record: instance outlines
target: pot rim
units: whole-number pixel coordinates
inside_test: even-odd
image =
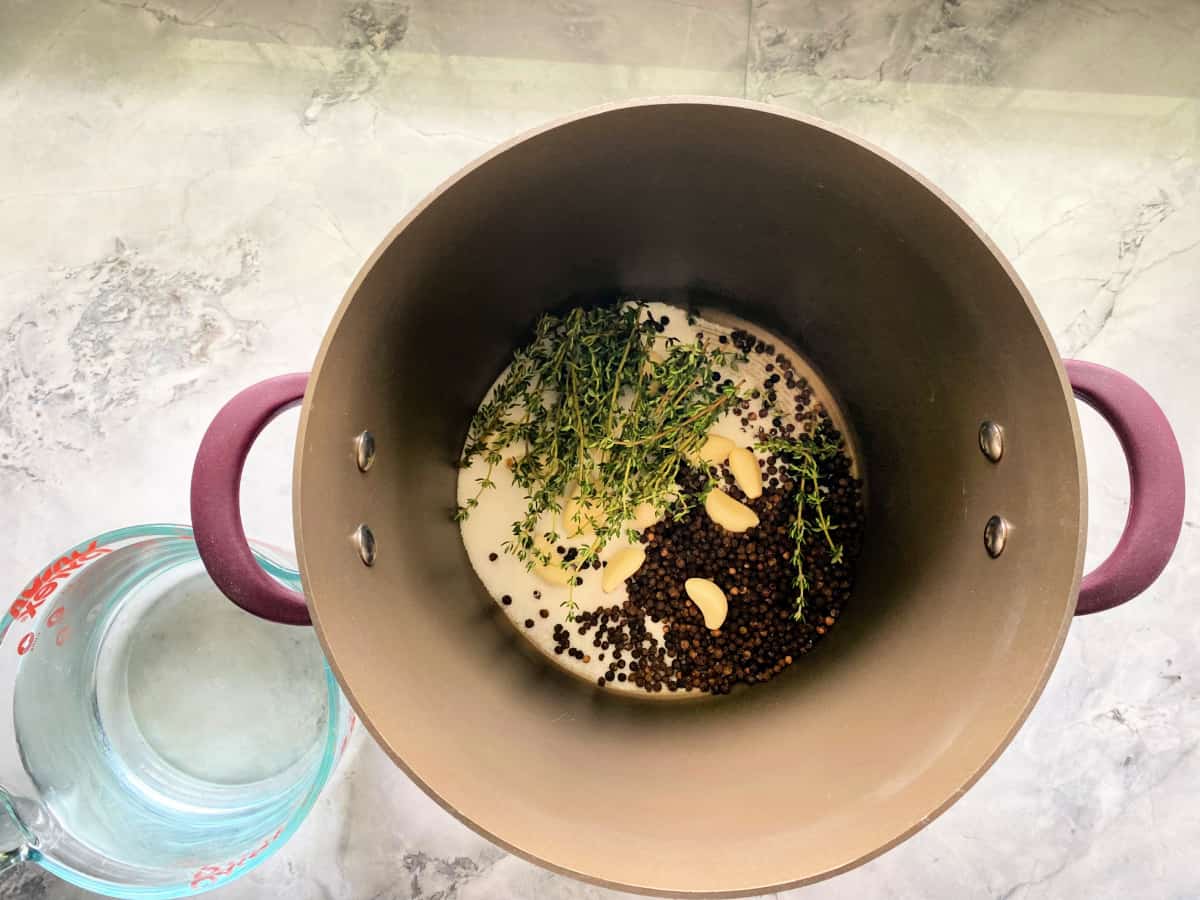
[[[884,159],[944,204],[988,251],[1017,290],[1052,357],[1070,424],[1079,472],[1080,529],[1077,539],[1072,587],[1064,605],[1062,620],[1034,687],[1017,716],[992,752],[944,801],[883,844],[846,863],[791,881],[727,890],[679,892],[624,883],[573,870],[521,848],[481,826],[444,799],[410,767],[373,724],[367,711],[360,705],[352,685],[347,683],[326,636],[319,605],[310,600],[311,619],[330,666],[359,719],[388,756],[423,792],[464,825],[506,851],[553,872],[602,887],[658,897],[750,897],[796,888],[822,881],[865,864],[907,840],[946,811],[987,772],[1016,736],[1043,692],[1060,655],[1077,603],[1087,539],[1087,478],[1081,431],[1073,394],[1062,358],[1031,294],[1007,257],[969,214],[928,178],[880,147],[836,125],[805,114],[754,101],[717,96],[675,95],[646,97],[602,104],[557,117],[513,136],[461,167],[428,192],[379,243],[359,270],[330,321],[317,354],[302,405],[295,449],[293,484],[293,512],[296,553],[304,584],[310,583],[299,497],[311,404],[325,359],[342,320],[370,271],[399,235],[430,206],[454,185],[495,158],[530,139],[573,122],[621,110],[650,106],[704,105],[749,110],[795,121],[834,135]]]

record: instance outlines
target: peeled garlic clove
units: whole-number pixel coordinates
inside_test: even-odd
[[[739,488],[743,491],[748,498],[755,499],[762,495],[762,480],[761,471],[757,460],[750,450],[743,448],[736,448],[731,451],[728,459],[729,467]]]
[[[701,461],[711,465],[718,465],[726,460],[734,448],[733,440],[719,435],[710,434],[697,453],[697,457]]]
[[[741,533],[759,524],[759,518],[753,510],[717,488],[712,488],[705,499],[705,509],[710,518],[718,525],[730,532]]]
[[[547,565],[536,564],[533,569],[533,573],[547,583],[558,586],[567,586],[573,582],[577,574],[575,570],[553,564]]]
[[[643,503],[636,506],[634,516],[630,521],[631,526],[638,531],[642,531],[656,523],[659,519],[658,512],[652,504],[647,503]]]
[[[602,580],[602,588],[605,593],[610,593],[618,587],[628,578],[635,574],[645,562],[646,554],[644,547],[639,545],[620,550],[611,557],[603,571]]]
[[[536,559],[550,558],[551,562],[547,564],[535,563],[532,569],[533,574],[549,584],[560,586],[570,585],[578,573],[576,569],[562,566],[556,560],[553,547],[544,536],[538,536],[535,540]]]
[[[578,500],[573,497],[564,501],[562,512],[562,522],[565,535],[569,538],[574,537],[581,533],[583,529],[587,527],[586,519],[583,515]]]
[[[567,537],[573,537],[592,533],[595,527],[604,525],[605,519],[590,501],[582,501],[576,496],[567,500],[563,505],[562,522]]]
[[[688,578],[685,583],[685,590],[688,596],[700,610],[703,616],[706,627],[712,630],[720,628],[726,618],[728,611],[728,604],[726,596],[719,586],[710,580],[701,578]]]

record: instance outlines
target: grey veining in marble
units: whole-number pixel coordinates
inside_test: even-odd
[[[0,0],[0,364],[0,590],[15,593],[38,564],[72,540],[126,523],[186,519],[189,460],[208,417],[239,387],[263,376],[307,368],[341,293],[378,240],[430,188],[481,151],[545,118],[601,101],[669,92],[745,96],[827,118],[879,144],[938,183],[995,238],[1032,290],[1062,352],[1120,368],[1144,383],[1173,418],[1193,485],[1200,483],[1200,353],[1200,5],[1192,0],[544,0]],[[794,895],[809,898],[1196,898],[1200,893],[1200,615],[1192,576],[1200,576],[1200,512],[1191,486],[1185,532],[1170,570],[1138,603],[1075,623],[1044,697],[1013,745],[961,802],[910,841],[859,870]],[[617,897],[550,874],[496,849],[445,815],[366,741],[360,741],[303,829],[275,859],[217,896],[408,900]],[[246,468],[246,528],[267,540],[290,540],[288,485],[294,414],[269,428]],[[1089,566],[1115,544],[1128,504],[1125,468],[1114,440],[1093,414],[1084,413],[1090,480]],[[0,896],[57,900],[82,894],[29,866],[0,878]]]

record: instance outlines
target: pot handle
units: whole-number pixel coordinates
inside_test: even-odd
[[[304,594],[287,588],[269,575],[255,560],[243,528],[240,506],[240,482],[247,454],[260,432],[279,414],[302,401],[309,374],[297,373],[270,378],[241,391],[218,412],[202,439],[193,468],[190,497],[193,532],[202,561],[217,587],[239,607],[257,616],[280,624],[311,625]]]
[[[1131,600],[1146,590],[1163,571],[1181,535],[1184,511],[1184,471],[1180,450],[1173,432],[1161,408],[1143,388],[1123,374],[1101,365],[1075,360],[1065,360],[1065,367],[1075,396],[1099,413],[1115,431],[1127,461],[1130,478],[1130,503],[1126,522],[1119,542],[1108,558],[1082,580],[1075,615],[1085,615],[1106,610]]]

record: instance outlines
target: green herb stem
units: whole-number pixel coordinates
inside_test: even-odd
[[[794,584],[796,591],[794,619],[803,619],[808,582],[804,568],[804,552],[808,545],[810,526],[823,537],[829,549],[831,563],[838,564],[844,559],[844,547],[835,540],[832,532],[836,530],[825,512],[823,487],[820,482],[820,463],[843,451],[841,441],[819,428],[801,434],[796,438],[772,438],[758,443],[758,449],[775,454],[781,466],[792,474],[797,507],[796,516],[790,530],[794,543],[792,562],[796,570]]]

